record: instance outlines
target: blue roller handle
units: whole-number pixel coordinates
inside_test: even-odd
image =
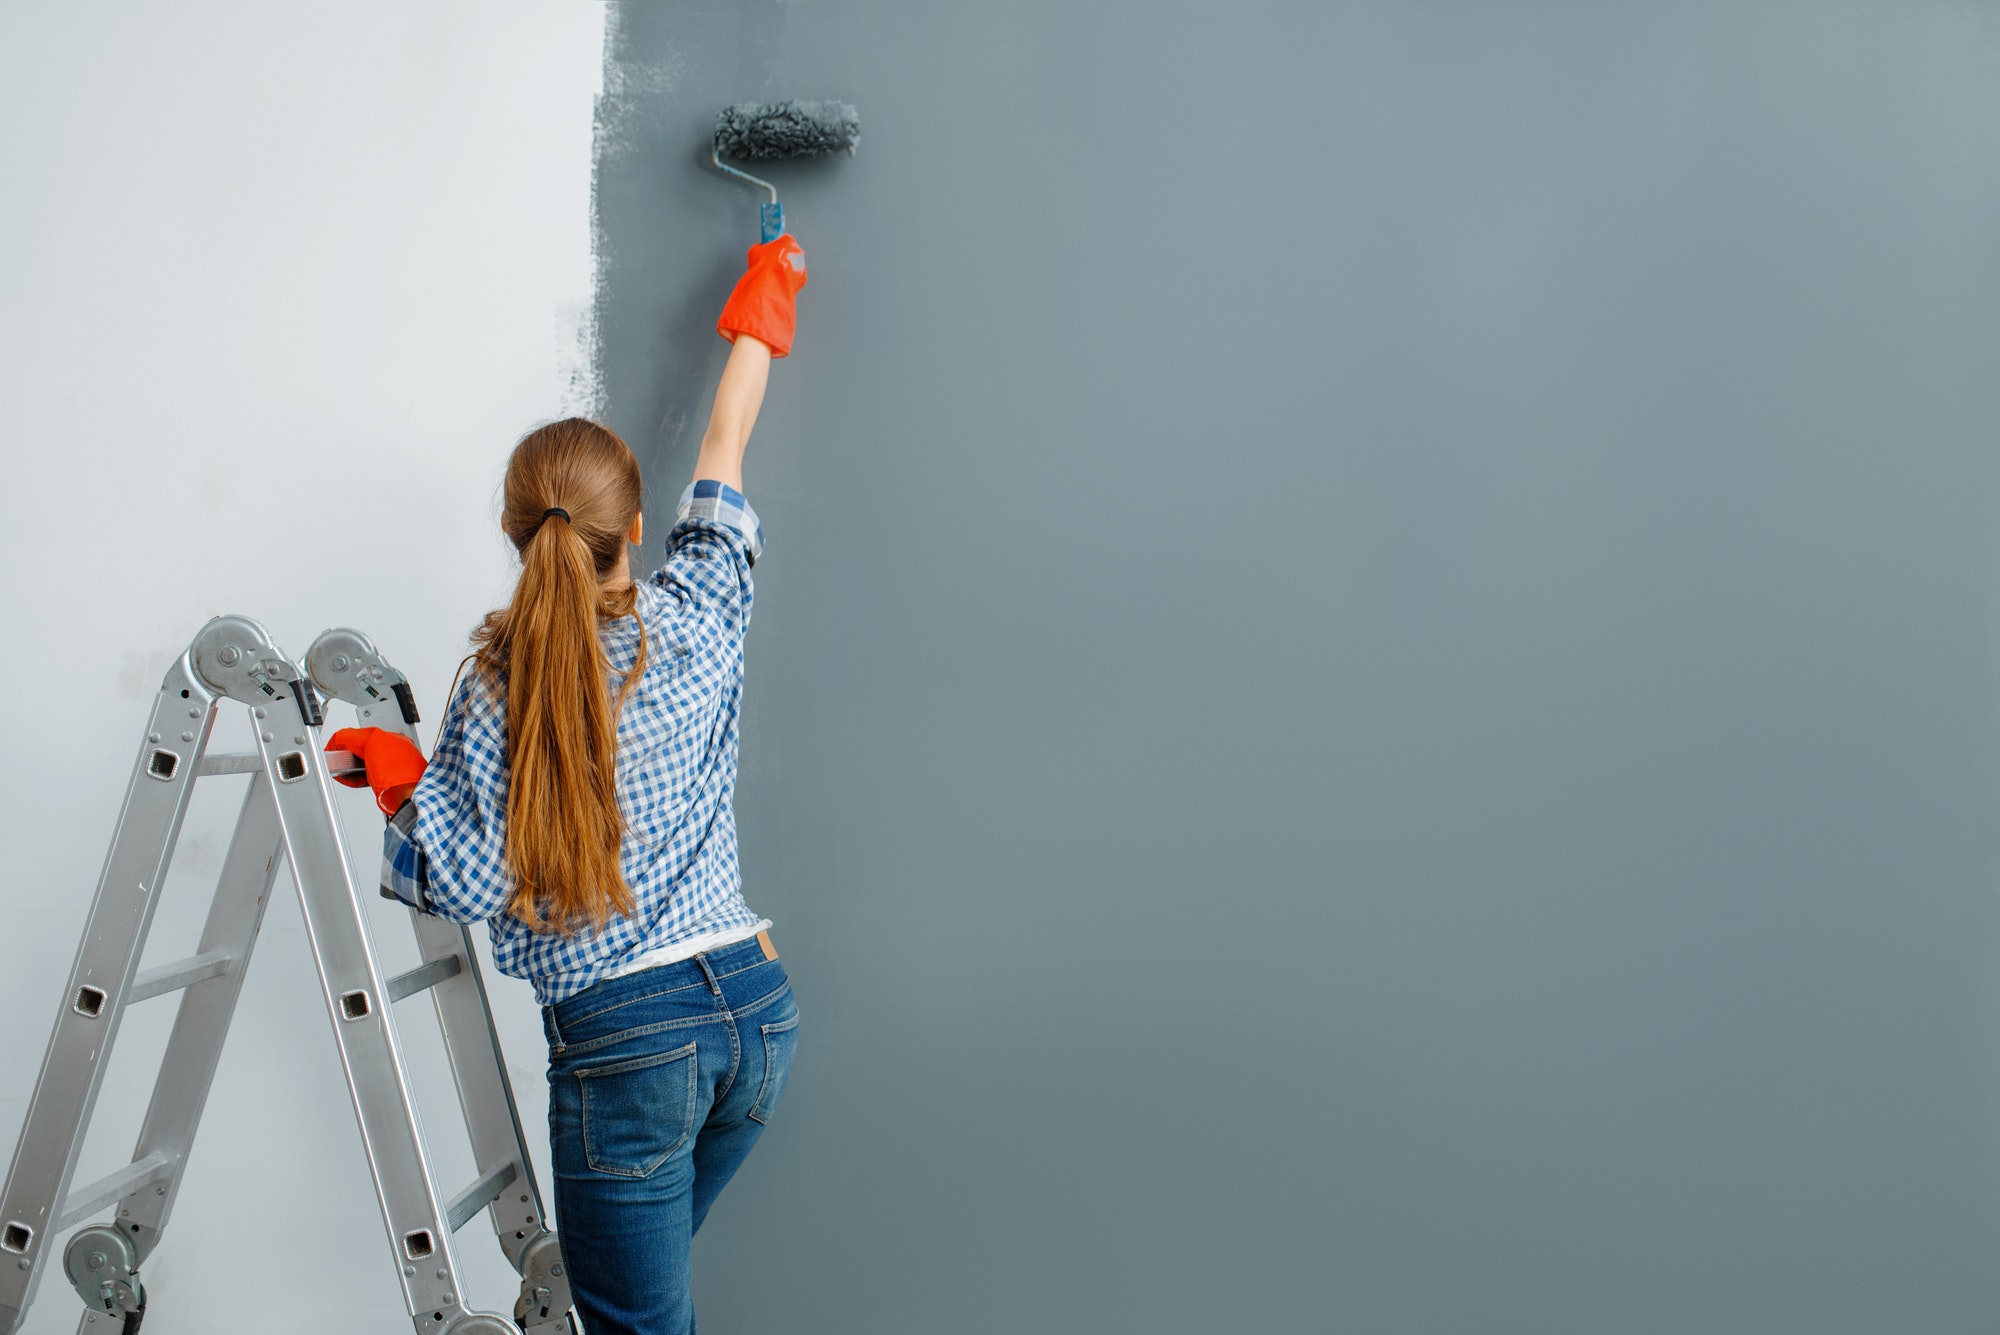
[[[767,243],[775,240],[785,232],[785,225],[782,203],[774,201],[760,205],[760,219],[763,243]]]

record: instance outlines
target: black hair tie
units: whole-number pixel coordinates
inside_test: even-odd
[[[561,507],[550,507],[543,512],[542,520],[545,522],[550,516],[559,516],[566,522],[572,522],[569,512]]]

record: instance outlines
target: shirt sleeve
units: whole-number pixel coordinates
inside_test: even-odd
[[[504,704],[476,666],[468,671],[446,712],[433,753],[412,798],[417,816],[404,837],[415,848],[402,851],[408,875],[419,876],[426,910],[456,922],[482,921],[505,913],[513,890],[505,855],[505,817],[508,783]],[[388,845],[398,834],[393,826],[385,839],[385,876],[397,871],[397,851]]]
[[[740,633],[748,624],[753,596],[751,569],[764,550],[761,522],[745,497],[733,488],[712,479],[700,479],[689,485],[680,500],[675,524],[667,539],[667,562],[652,576],[652,583],[673,597],[686,610],[722,621]]]

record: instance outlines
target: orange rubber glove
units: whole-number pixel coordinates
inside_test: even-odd
[[[339,729],[328,739],[325,749],[350,751],[363,761],[366,778],[343,777],[337,780],[352,787],[367,786],[373,790],[378,807],[385,816],[393,816],[409,799],[426,766],[426,761],[416,744],[400,734],[375,727]]]
[[[747,251],[748,269],[735,287],[718,320],[717,333],[733,343],[737,333],[747,333],[768,345],[774,358],[787,356],[795,335],[795,294],[808,281],[802,248],[788,232],[769,242],[760,244]]]

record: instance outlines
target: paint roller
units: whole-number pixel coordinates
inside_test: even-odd
[[[725,108],[717,117],[711,161],[718,170],[768,191],[770,201],[760,206],[762,242],[771,242],[785,232],[784,212],[772,183],[724,163],[724,157],[755,162],[824,156],[840,152],[854,153],[859,137],[859,117],[856,108],[846,103],[792,101],[770,104],[744,102]]]

